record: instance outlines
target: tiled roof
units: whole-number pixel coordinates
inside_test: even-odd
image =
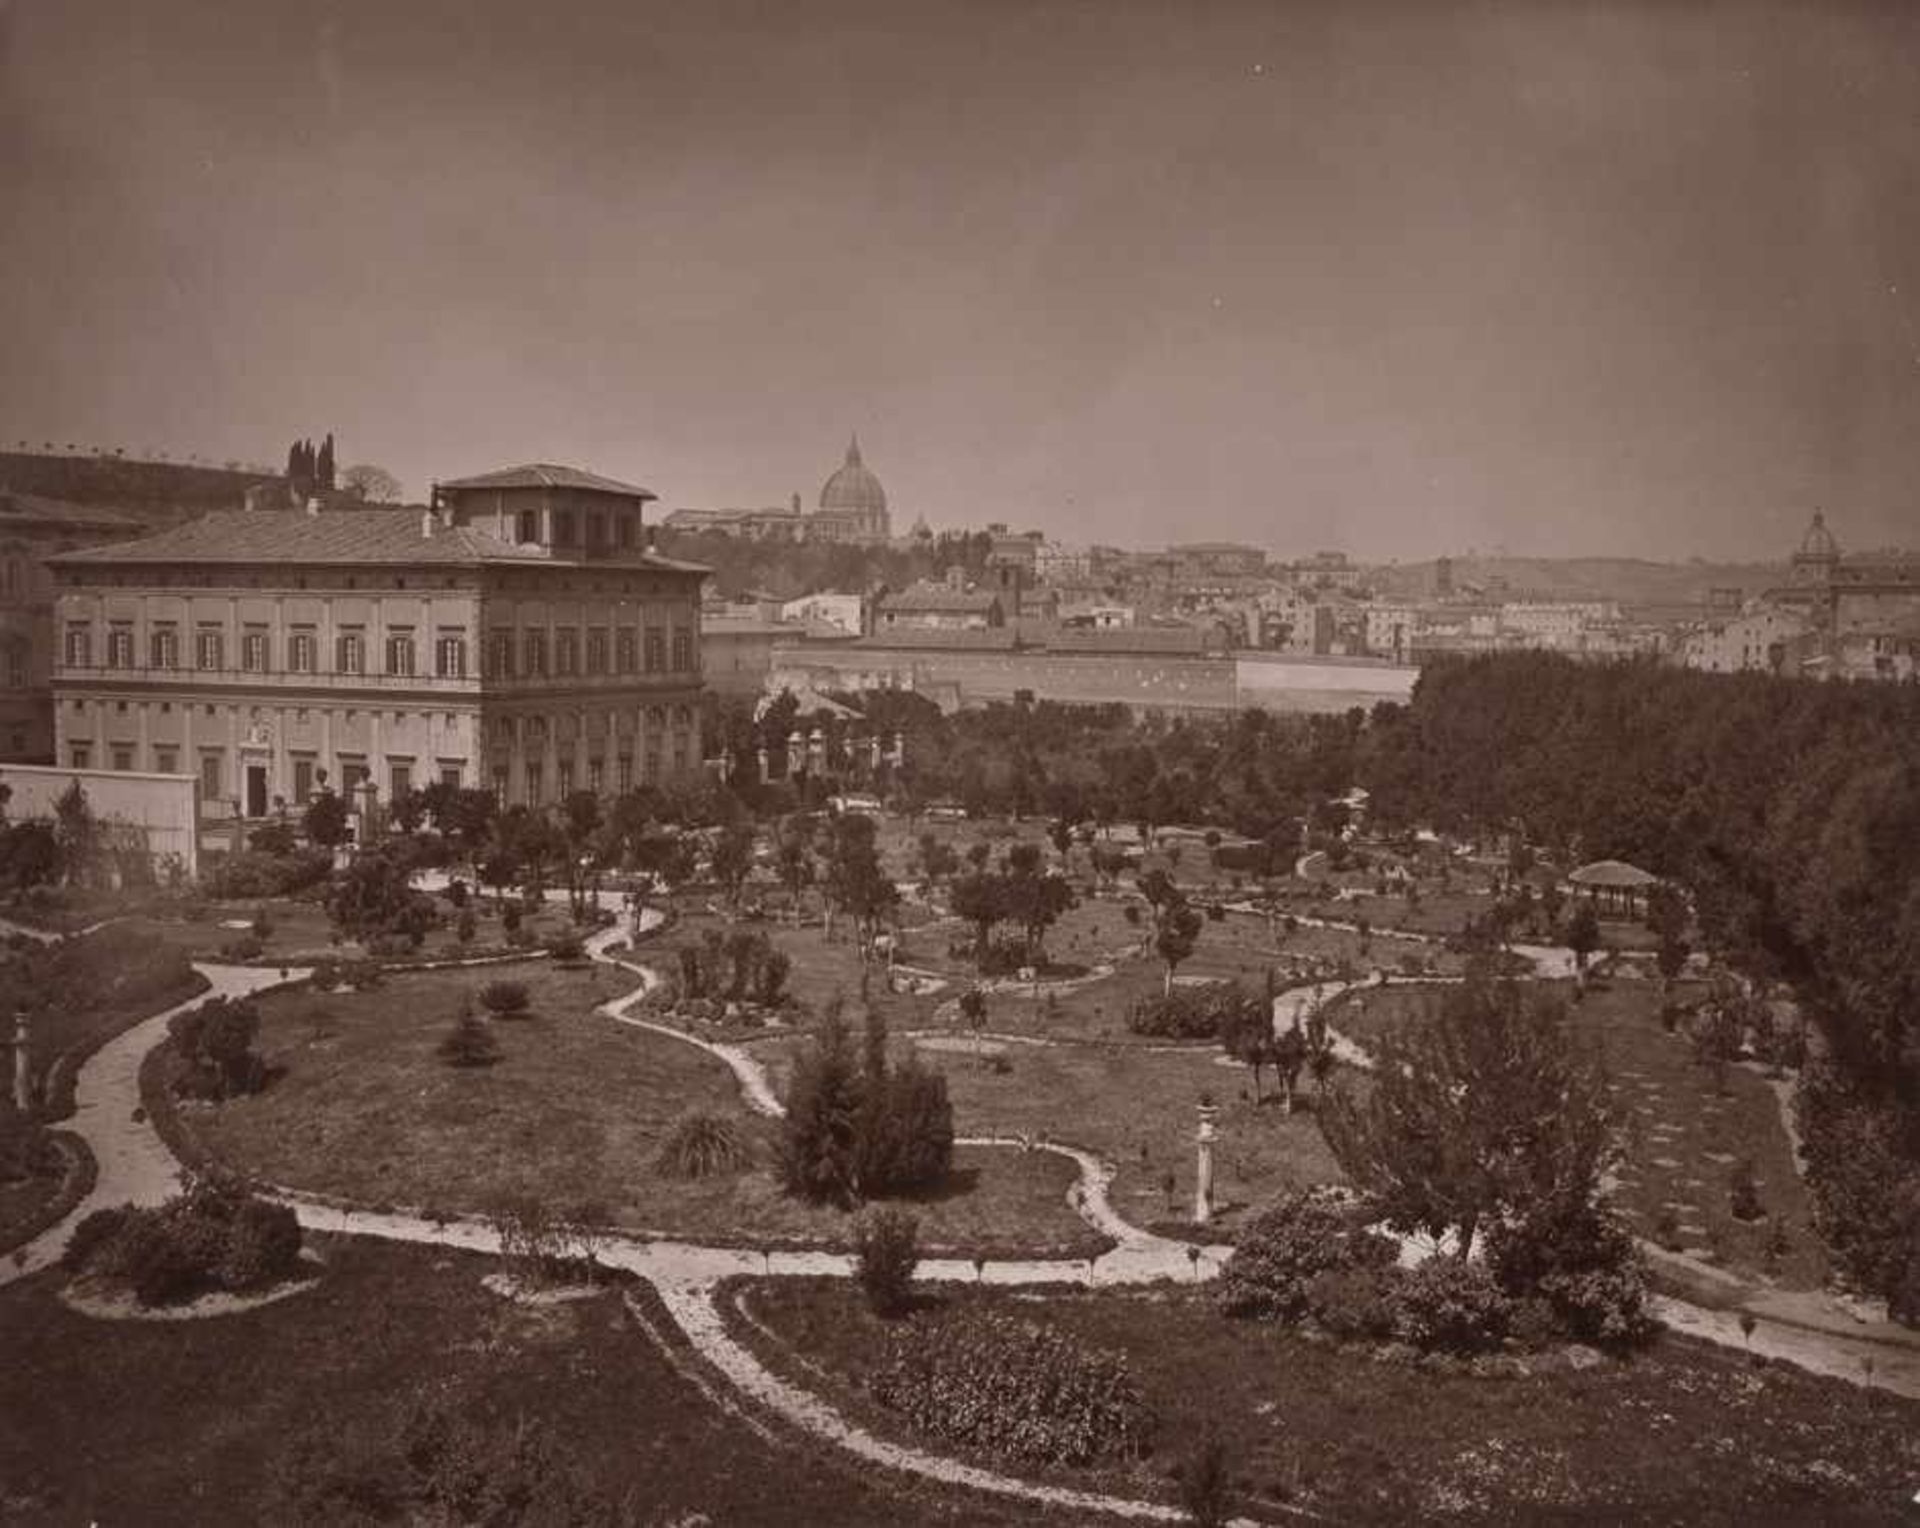
[[[547,487],[570,488],[652,500],[658,497],[650,490],[563,465],[545,464],[526,464],[466,478],[441,481],[438,486],[444,489],[467,490],[536,488]]]
[[[310,514],[300,511],[221,511],[146,538],[63,554],[49,561],[77,565],[186,563],[197,564],[245,564],[272,563],[410,565],[542,564],[550,566],[642,566],[665,571],[706,573],[705,567],[652,554],[579,562],[550,556],[542,547],[510,544],[475,528],[434,525],[431,534],[422,534],[422,510],[367,509]]]

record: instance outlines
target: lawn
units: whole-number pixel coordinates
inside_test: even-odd
[[[1664,1209],[1674,1211],[1682,1250],[1784,1289],[1822,1288],[1828,1271],[1824,1250],[1812,1227],[1812,1201],[1796,1169],[1775,1094],[1765,1079],[1750,1069],[1730,1065],[1719,1072],[1695,1062],[1689,1041],[1664,1030],[1658,1020],[1659,990],[1652,982],[1616,979],[1594,985],[1570,1011],[1576,1033],[1591,1043],[1608,1072],[1615,1102],[1624,1115],[1626,1157],[1613,1198],[1638,1234],[1651,1238]],[[1344,1000],[1330,1016],[1335,1028],[1368,1046],[1391,1026],[1419,1019],[1439,999],[1435,988],[1408,986],[1369,990]],[[1730,1206],[1730,1170],[1743,1157],[1753,1158],[1762,1204],[1784,1227],[1788,1246],[1783,1256],[1768,1256],[1769,1224],[1734,1220]],[[1566,998],[1571,985],[1555,982],[1547,987]]]
[[[180,1111],[182,1126],[213,1157],[273,1182],[359,1201],[458,1212],[485,1211],[504,1195],[536,1192],[549,1203],[599,1205],[611,1223],[628,1230],[715,1241],[849,1245],[850,1216],[785,1197],[772,1172],[775,1127],[744,1110],[735,1080],[722,1062],[678,1040],[613,1022],[592,1008],[630,985],[620,972],[530,966],[512,973],[531,989],[531,1017],[491,1023],[504,1057],[490,1068],[450,1068],[434,1053],[465,996],[485,984],[487,973],[398,973],[371,992],[294,990],[261,998],[261,1052],[279,1075],[261,1095]],[[916,1206],[927,1247],[996,1255],[1028,1250],[1080,1255],[1104,1246],[1066,1204],[1072,1164],[1009,1150],[959,1151],[948,1188]],[[755,1166],[735,1174],[693,1182],[661,1176],[652,1163],[664,1132],[681,1113],[696,1108],[731,1116],[754,1145]]]
[[[611,1290],[588,1301],[534,1311],[485,1292],[479,1281],[493,1264],[469,1256],[362,1241],[326,1244],[327,1273],[315,1290],[244,1315],[192,1322],[101,1322],[77,1315],[55,1301],[50,1275],[0,1290],[0,1418],[0,1495],[8,1522],[200,1525],[288,1522],[292,1517],[275,1483],[288,1475],[302,1441],[336,1465],[391,1449],[417,1396],[433,1390],[504,1429],[524,1420],[578,1472],[597,1501],[631,1500],[640,1523],[788,1523],[1015,1522],[984,1501],[917,1488],[904,1478],[863,1471],[789,1433],[762,1437],[719,1409],[665,1357]],[[671,1331],[650,1292],[639,1290],[656,1330]]]
[[[140,915],[126,924],[198,959],[220,959],[235,942],[246,939],[256,914],[264,910],[271,928],[259,960],[297,965],[320,959],[355,958],[363,952],[355,942],[335,943],[335,929],[322,903],[311,899],[278,898],[205,903],[196,917]],[[506,935],[493,898],[475,896],[469,901],[477,920],[472,943],[463,945],[456,936],[457,913],[443,896],[434,897],[435,907],[448,921],[427,933],[420,949],[403,957],[409,960],[442,960],[506,951]],[[547,903],[525,915],[521,926],[534,945],[556,935],[579,933],[563,904]]]
[[[117,925],[50,946],[32,946],[9,953],[0,969],[0,1007],[9,1041],[12,1037],[12,1015],[18,1007],[31,1009],[30,1060],[37,1083],[45,1088],[48,1115],[57,1119],[71,1112],[71,1091],[76,1064],[61,1066],[53,1076],[54,1063],[64,1055],[75,1064],[102,1044],[134,1024],[205,989],[209,983],[163,942]]]
[[[941,1304],[986,1303],[1123,1355],[1159,1421],[1154,1452],[1141,1462],[1055,1477],[1118,1493],[1168,1498],[1168,1472],[1211,1432],[1221,1437],[1241,1492],[1236,1511],[1278,1523],[1289,1505],[1342,1522],[1585,1520],[1706,1523],[1911,1521],[1906,1503],[1920,1474],[1920,1405],[1672,1337],[1631,1359],[1499,1377],[1401,1361],[1217,1314],[1204,1292],[1171,1285],[1144,1291],[1061,1292],[1044,1298],[949,1285],[936,1297]],[[752,1321],[729,1309],[736,1332],[775,1367],[794,1373],[879,1429],[899,1435],[900,1423],[864,1395],[864,1382],[884,1344],[882,1325],[844,1282],[751,1280],[722,1293],[742,1299]]]
[[[1110,1198],[1121,1215],[1139,1225],[1188,1217],[1193,1202],[1197,1105],[1209,1091],[1220,1105],[1215,1153],[1215,1199],[1221,1228],[1228,1230],[1289,1189],[1341,1178],[1310,1111],[1287,1117],[1277,1101],[1252,1103],[1250,1074],[1243,1067],[1219,1065],[1217,1050],[1151,1051],[1136,1047],[1008,1045],[988,1065],[967,1050],[921,1050],[922,1059],[945,1074],[960,1135],[1028,1135],[1094,1150],[1118,1167]],[[778,1080],[786,1077],[798,1040],[784,1039],[758,1043],[753,1052]],[[895,1035],[893,1053],[901,1056],[913,1042]],[[1174,1177],[1171,1195],[1164,1184],[1169,1171]]]

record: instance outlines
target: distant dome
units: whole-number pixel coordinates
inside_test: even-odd
[[[1798,557],[1806,559],[1837,560],[1840,556],[1838,545],[1825,523],[1823,512],[1816,511],[1800,546]]]
[[[878,478],[864,466],[856,436],[849,445],[844,464],[832,474],[821,491],[818,508],[824,512],[853,513],[865,516],[884,516],[888,507],[886,492]]]

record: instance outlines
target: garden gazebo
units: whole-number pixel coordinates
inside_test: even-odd
[[[1567,883],[1571,895],[1585,898],[1594,904],[1596,913],[1605,916],[1630,919],[1642,916],[1651,889],[1660,884],[1660,878],[1629,863],[1610,859],[1592,862],[1581,866],[1568,874]]]

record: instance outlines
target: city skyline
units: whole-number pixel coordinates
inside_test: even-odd
[[[1193,20],[1138,6],[809,7],[804,15],[572,7],[560,21],[500,5],[172,6],[0,4],[0,165],[19,213],[0,229],[0,321],[17,338],[0,370],[0,434],[271,460],[291,436],[335,430],[343,462],[379,461],[422,497],[428,482],[526,460],[562,460],[655,488],[661,509],[813,502],[855,430],[903,528],[1008,521],[1072,540],[1142,546],[1213,539],[1404,560],[1503,545],[1514,555],[1774,558],[1821,505],[1851,550],[1912,541],[1920,350],[1911,315],[1920,62],[1912,19],[1878,7],[1561,8],[1216,6]]]

